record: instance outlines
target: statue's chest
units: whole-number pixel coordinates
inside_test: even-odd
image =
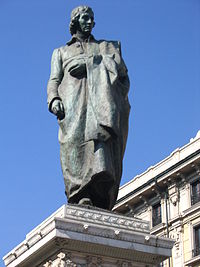
[[[68,45],[62,48],[61,55],[62,53],[62,59],[63,61],[68,60],[71,58],[79,56],[84,56],[88,57],[96,55],[100,53],[99,44],[94,42],[88,43],[87,43],[76,42],[72,44],[68,46]]]

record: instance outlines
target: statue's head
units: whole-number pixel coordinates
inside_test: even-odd
[[[75,34],[78,31],[82,32],[84,34],[90,34],[95,24],[94,19],[94,14],[91,8],[87,6],[80,6],[72,10],[71,15],[70,27],[70,31],[71,35]]]

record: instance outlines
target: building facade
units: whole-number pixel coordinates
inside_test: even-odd
[[[169,237],[175,240],[175,242],[172,253],[172,258],[161,263],[159,266],[168,267],[196,267],[200,266],[200,130],[194,139],[193,137],[189,143],[182,147],[175,150],[166,158],[140,175],[138,175],[120,188],[117,202],[113,210],[126,215],[139,218],[150,221],[151,233],[161,237]]]

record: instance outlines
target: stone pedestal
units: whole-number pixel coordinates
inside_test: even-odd
[[[85,267],[89,266],[108,267],[120,266],[125,267],[140,267],[154,266],[171,256],[171,250],[175,242],[169,239],[156,237],[150,234],[148,222],[133,218],[120,215],[115,213],[89,207],[82,207],[74,205],[64,205],[27,235],[25,241],[20,244],[3,258],[6,267]]]

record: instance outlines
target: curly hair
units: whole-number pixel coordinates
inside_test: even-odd
[[[84,13],[88,12],[87,13],[91,14],[91,15],[94,19],[94,14],[92,8],[91,8],[87,6],[80,6],[76,7],[76,8],[72,10],[71,15],[71,19],[69,27],[71,35],[75,34],[77,31],[78,25],[78,21],[80,17],[80,14]],[[95,26],[95,23],[94,24]]]

